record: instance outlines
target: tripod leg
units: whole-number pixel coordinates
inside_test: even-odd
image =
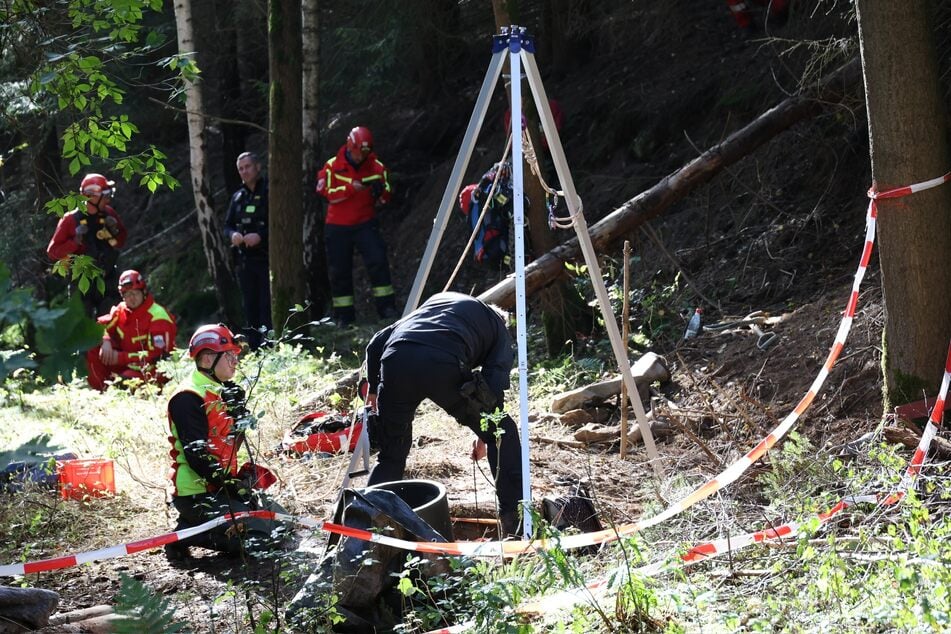
[[[526,74],[549,146],[556,170],[585,260],[617,362],[639,425],[647,454],[657,476],[662,478],[663,470],[651,431],[631,373],[626,347],[622,341],[619,329],[611,307],[595,251],[568,166],[559,134],[554,122],[549,103],[533,54],[523,49],[520,54],[525,64]]]
[[[433,228],[419,266],[413,286],[408,296],[403,315],[410,313],[419,305],[423,290],[431,269],[435,255],[451,214],[452,208],[462,184],[462,179],[474,149],[475,142],[484,120],[492,93],[498,81],[504,60],[504,49],[494,52],[486,74],[475,106],[435,219]]]

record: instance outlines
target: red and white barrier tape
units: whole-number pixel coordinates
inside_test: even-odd
[[[865,274],[874,244],[877,213],[877,200],[895,198],[938,186],[951,180],[951,172],[936,179],[882,192],[869,191],[870,201],[867,214],[865,243],[848,302],[827,359],[806,394],[782,422],[744,456],[679,501],[653,517],[598,532],[561,537],[557,540],[440,543],[407,541],[327,522],[261,511],[255,511],[217,518],[201,525],[180,531],[104,549],[40,561],[0,566],[0,576],[12,576],[65,568],[97,560],[108,559],[155,548],[211,529],[233,519],[249,516],[296,522],[308,527],[415,552],[476,557],[512,555],[548,549],[554,546],[566,550],[613,541],[666,521],[734,482],[754,463],[784,437],[814,400],[842,351],[855,315],[860,286]],[[917,474],[924,459],[924,453],[920,446],[908,471]],[[765,534],[778,529],[769,529],[759,541],[766,539]],[[935,434],[926,434],[928,443]],[[946,389],[947,372],[942,387]],[[939,402],[943,409],[943,396]],[[750,543],[757,543],[755,536]]]
[[[805,520],[792,522],[747,534],[735,535],[694,545],[675,562],[659,561],[636,568],[631,572],[640,576],[651,576],[676,568],[689,566],[726,553],[734,553],[753,545],[795,537],[804,524],[817,520],[821,526],[851,507],[860,504],[892,505],[901,501],[920,473],[932,441],[941,425],[948,391],[951,384],[951,345],[949,345],[945,369],[938,396],[919,444],[895,492],[887,495],[868,495],[847,497],[825,511]],[[532,613],[545,613],[582,602],[616,587],[627,577],[628,569],[622,566],[584,587],[562,591],[521,605],[518,610]]]
[[[887,496],[869,495],[845,498],[832,507],[808,520],[789,523],[742,535],[736,535],[695,545],[686,552],[675,567],[688,566],[728,552],[734,552],[756,544],[794,536],[806,521],[818,520],[820,524],[825,524],[851,506],[861,503],[878,503],[885,507],[901,501],[921,470],[932,440],[941,424],[951,377],[951,345],[949,345],[945,369],[938,397],[920,441],[896,491]],[[876,200],[897,198],[938,186],[951,181],[951,172],[940,177],[909,186],[880,192],[870,189],[868,194],[871,199],[867,214],[866,239],[860,264],[843,321],[853,318],[858,296],[858,288],[869,262],[874,241],[874,228],[878,213]],[[573,605],[583,600],[593,592],[608,590],[608,579],[617,579],[626,575],[627,568],[618,568],[608,575],[589,584],[585,588],[569,590],[546,597],[525,607],[529,610],[542,612],[566,605]],[[672,567],[664,562],[654,562],[633,571],[643,576],[651,576]],[[816,391],[824,378],[821,372],[809,393]],[[835,342],[839,342],[844,327],[840,326]],[[834,343],[830,358],[839,354]],[[801,401],[794,413],[805,410]],[[803,401],[811,399],[808,393]],[[831,367],[827,362],[824,371]],[[775,429],[770,435],[777,434]]]

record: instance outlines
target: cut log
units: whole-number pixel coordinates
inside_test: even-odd
[[[574,433],[574,439],[579,442],[586,444],[595,444],[620,442],[620,425],[600,425],[595,423],[591,423],[580,428]],[[636,444],[642,442],[642,433],[638,423],[632,426],[627,435],[628,444]],[[649,420],[648,423],[653,427],[653,421]]]
[[[623,239],[644,223],[662,214],[694,189],[708,182],[726,167],[738,161],[795,124],[812,117],[841,101],[842,97],[861,85],[861,61],[857,58],[837,70],[807,94],[797,95],[786,99],[658,183],[622,205],[588,229],[592,243],[598,253],[611,253],[614,244]],[[562,278],[565,264],[578,258],[580,252],[579,239],[573,238],[546,253],[525,267],[525,285],[528,296]],[[511,275],[480,295],[479,299],[510,310],[515,305],[515,278]]]
[[[127,617],[115,614],[110,612],[96,616],[92,616],[79,621],[73,621],[56,625],[51,625],[37,631],[41,634],[110,634],[116,631],[116,625],[117,621],[127,620]],[[129,626],[126,625],[125,631],[129,631]]]
[[[563,425],[572,429],[576,429],[594,422],[591,414],[583,409],[574,409],[566,412],[559,417],[559,422]]]
[[[883,436],[888,442],[893,443],[902,444],[909,448],[916,449],[921,439],[919,435],[907,428],[893,427],[885,427],[883,430]],[[937,436],[932,439],[931,450],[936,457],[940,457],[944,459],[951,457],[951,442],[941,437]]]
[[[59,594],[49,590],[33,588],[19,588],[0,586],[0,633],[15,632],[37,629],[47,625],[51,614],[59,603]]]
[[[100,605],[87,608],[56,614],[50,617],[49,622],[50,625],[60,625],[72,623],[77,623],[91,618],[103,616],[113,613],[113,607],[106,605]]]
[[[622,379],[619,375],[615,378],[579,388],[555,396],[552,403],[551,410],[556,413],[564,413],[594,403],[599,403],[620,394]],[[646,402],[649,397],[649,386],[656,381],[665,382],[670,381],[670,375],[666,359],[652,352],[643,354],[630,368],[642,402]]]

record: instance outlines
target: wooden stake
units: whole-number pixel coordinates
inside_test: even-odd
[[[625,240],[623,250],[623,298],[622,321],[622,340],[626,351],[628,346],[629,332],[629,284],[631,248],[629,240]],[[621,432],[620,441],[620,456],[622,460],[626,458],[627,448],[628,421],[627,412],[627,392],[626,383],[622,381],[620,393],[620,428]],[[624,372],[623,366],[619,371]]]

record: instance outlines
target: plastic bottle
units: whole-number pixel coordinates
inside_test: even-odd
[[[687,340],[698,336],[702,331],[702,309],[698,307],[695,311],[688,323],[683,339]]]

